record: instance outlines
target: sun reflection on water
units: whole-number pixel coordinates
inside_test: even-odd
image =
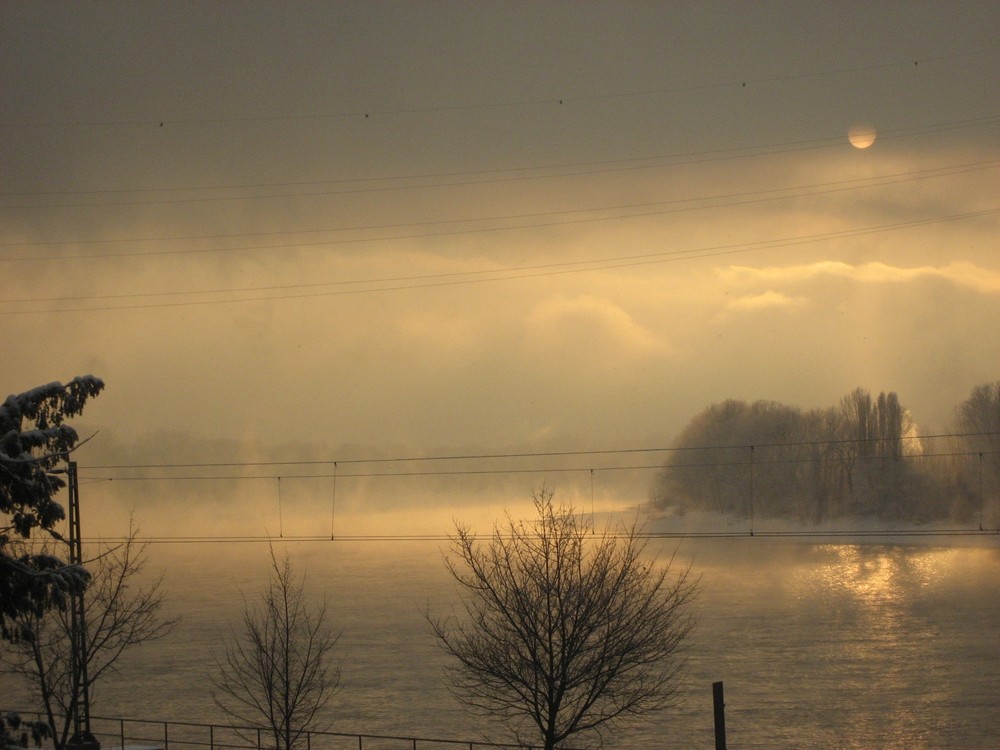
[[[896,600],[907,592],[932,586],[945,578],[954,567],[959,550],[933,548],[917,550],[899,547],[870,547],[858,545],[839,545],[827,544],[812,547],[818,558],[827,560],[808,572],[808,581],[801,582],[813,589],[819,588],[840,594],[847,593],[858,602],[874,605]]]

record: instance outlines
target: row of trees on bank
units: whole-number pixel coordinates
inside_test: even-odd
[[[946,519],[964,522],[979,520],[994,505],[1000,483],[1000,385],[1000,381],[975,387],[969,397],[956,408],[954,427],[947,435],[921,436],[908,411],[893,391],[876,395],[858,387],[830,408],[805,410],[771,401],[748,402],[729,400],[712,405],[696,416],[681,433],[653,488],[653,499],[659,507],[791,519],[814,523],[841,517],[872,517],[886,521],[923,522]]]

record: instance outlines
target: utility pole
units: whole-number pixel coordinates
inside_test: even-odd
[[[100,744],[91,732],[87,659],[88,646],[84,599],[84,592],[80,591],[71,600],[71,635],[72,675],[74,690],[70,706],[73,721],[74,733],[66,746],[75,750],[100,750]],[[76,461],[69,461],[67,473],[69,498],[69,564],[82,566],[83,561],[80,522],[79,487]]]

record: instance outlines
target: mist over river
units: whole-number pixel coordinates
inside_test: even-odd
[[[814,539],[741,538],[652,540],[649,549],[680,568],[690,563],[701,580],[698,624],[688,643],[685,693],[679,706],[605,739],[607,747],[713,748],[712,682],[724,681],[729,747],[740,748],[996,748],[1000,742],[1000,554],[995,537],[917,540],[922,543],[827,543]],[[278,555],[287,550],[311,597],[329,597],[329,622],[341,632],[342,689],[333,702],[334,732],[507,741],[503,730],[470,713],[449,694],[441,679],[443,661],[422,613],[447,611],[457,593],[442,564],[446,541],[411,540],[276,542]],[[238,625],[244,594],[254,596],[266,580],[269,558],[266,543],[152,543],[146,575],[163,573],[167,610],[182,619],[172,635],[127,654],[120,673],[98,686],[93,713],[99,716],[228,723],[212,702],[210,680],[229,628]],[[28,697],[10,684],[4,704],[30,708]]]

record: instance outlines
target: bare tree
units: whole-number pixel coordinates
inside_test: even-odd
[[[254,606],[245,600],[241,633],[234,632],[226,647],[224,659],[220,663],[214,698],[219,707],[238,721],[270,732],[276,750],[293,750],[301,744],[309,732],[326,730],[330,724],[321,717],[322,710],[339,688],[340,668],[331,661],[340,635],[333,635],[326,627],[326,600],[317,607],[310,607],[305,600],[303,584],[297,581],[287,554],[280,565],[272,548],[271,555],[272,566],[270,582]]]
[[[51,609],[41,612],[26,611],[19,614],[17,624],[22,636],[3,655],[5,671],[19,674],[30,684],[45,713],[45,719],[56,750],[64,749],[73,727],[74,711],[86,689],[92,699],[102,677],[115,672],[120,658],[127,649],[166,636],[173,628],[177,620],[161,617],[163,598],[160,592],[161,577],[143,587],[137,586],[137,579],[146,564],[145,545],[136,542],[137,530],[131,524],[128,536],[117,546],[105,546],[88,565],[91,574],[84,596],[85,639],[82,644],[81,663],[87,665],[85,670],[74,669],[71,613],[65,609]]]
[[[668,707],[676,702],[682,665],[680,649],[694,622],[689,607],[698,590],[687,569],[674,576],[648,555],[635,526],[595,533],[592,521],[575,513],[571,506],[553,504],[553,492],[544,488],[532,494],[538,516],[532,523],[516,521],[508,514],[506,527],[495,526],[490,541],[481,545],[471,530],[459,525],[447,567],[464,592],[463,617],[428,618],[439,643],[458,663],[446,671],[455,696],[470,707],[500,717],[511,727],[520,743],[541,744],[547,750],[558,747],[571,737],[601,736],[603,730],[613,730],[626,717]]]
[[[956,452],[962,454],[954,460],[953,471],[955,490],[953,497],[962,498],[966,505],[965,516],[978,516],[980,528],[985,528],[984,524],[995,527],[1000,521],[997,517],[998,508],[995,499],[1000,496],[1000,380],[982,384],[973,388],[969,396],[956,409],[955,431],[963,434],[956,439]]]
[[[987,464],[995,482],[1000,481],[1000,380],[991,383],[987,383],[976,386],[965,401],[957,407],[956,412],[958,429],[968,434],[962,439],[967,448],[982,454],[986,457]]]

